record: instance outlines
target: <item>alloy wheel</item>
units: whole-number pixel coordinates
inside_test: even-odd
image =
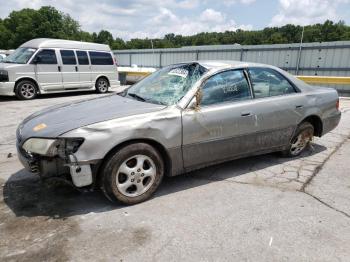
[[[116,185],[119,191],[124,195],[128,197],[136,197],[146,192],[152,185],[154,183],[157,172],[156,166],[151,158],[145,155],[136,155],[129,158],[122,163],[119,168],[116,175]]]
[[[99,80],[98,84],[98,88],[101,93],[103,93],[107,92],[108,88],[108,84],[106,80],[100,79],[102,80]]]
[[[34,85],[29,83],[24,83],[24,84],[20,86],[20,92],[23,97],[27,99],[30,99],[34,97],[36,93],[36,91]]]

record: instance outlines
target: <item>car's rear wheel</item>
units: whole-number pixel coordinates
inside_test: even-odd
[[[296,131],[293,137],[290,142],[290,144],[287,150],[283,151],[283,155],[291,157],[297,156],[301,154],[309,145],[314,135],[314,128],[312,124],[308,122],[303,122],[298,126]]]
[[[27,100],[34,99],[37,95],[37,89],[35,83],[29,80],[25,80],[18,82],[15,88],[15,93],[17,98],[21,100]]]
[[[95,84],[96,92],[99,93],[104,93],[108,92],[108,88],[109,86],[107,78],[103,77],[99,77],[101,78],[98,78]]]
[[[102,168],[102,180],[101,187],[106,197],[112,201],[118,201],[127,204],[134,204],[142,202],[150,198],[156,190],[161,182],[164,175],[164,163],[158,151],[147,143],[136,143],[127,146],[121,149],[113,155],[108,158]]]

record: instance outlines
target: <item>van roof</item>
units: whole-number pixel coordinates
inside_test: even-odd
[[[111,51],[109,46],[108,45],[100,44],[85,42],[66,40],[59,39],[41,38],[37,38],[39,39],[34,39],[27,42],[21,45],[20,47],[42,48],[59,48],[76,49],[91,50],[102,51],[106,51],[110,52]]]

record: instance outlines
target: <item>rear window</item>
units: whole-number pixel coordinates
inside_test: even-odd
[[[76,51],[77,56],[79,65],[89,65],[89,61],[88,56],[86,51]]]
[[[90,51],[89,53],[92,66],[93,65],[113,65],[113,59],[110,53],[104,52],[98,52]]]
[[[60,50],[61,55],[63,64],[68,65],[76,65],[76,60],[75,56],[74,51],[70,50]]]

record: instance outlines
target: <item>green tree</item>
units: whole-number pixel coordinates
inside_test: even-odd
[[[108,31],[104,30],[101,30],[98,34],[96,40],[97,43],[106,44],[112,46],[112,45],[114,41],[112,34]]]
[[[29,9],[28,8],[11,12],[8,17],[0,21],[0,48],[5,49],[9,49],[16,48],[23,43],[34,38],[41,38],[45,37],[52,38],[68,39],[107,44],[113,49],[138,49],[151,48],[153,43],[153,48],[163,48],[202,45],[229,44],[255,45],[264,44],[270,44],[295,43],[299,42],[301,37],[302,27],[290,24],[280,27],[268,27],[261,30],[255,30],[247,31],[239,29],[235,31],[215,32],[204,32],[189,36],[176,35],[173,33],[166,34],[163,38],[151,39],[133,39],[126,41],[118,37],[114,38],[112,34],[106,30],[102,30],[98,33],[91,33],[83,31],[78,22],[67,14],[61,12],[53,7],[47,6],[43,6],[39,10]],[[321,24],[317,24],[305,26],[304,37],[304,42],[316,42],[329,41],[350,40],[350,27],[345,24],[344,21],[335,22],[328,20]]]

